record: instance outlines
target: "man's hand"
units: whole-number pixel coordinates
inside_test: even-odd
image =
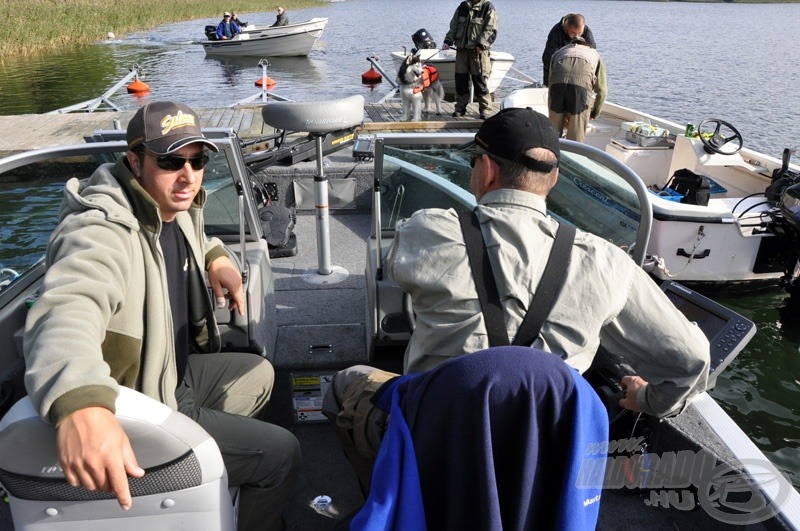
[[[113,413],[103,407],[89,407],[70,414],[60,425],[57,430],[57,443],[60,463],[68,484],[75,487],[82,486],[91,491],[97,490],[114,493],[123,510],[129,510],[132,503],[127,476],[142,477],[145,472],[139,466],[127,436]]]
[[[226,255],[216,259],[209,265],[208,270],[209,281],[218,307],[224,306],[225,298],[225,293],[223,289],[227,290],[230,300],[229,309],[237,309],[240,315],[244,315],[245,306],[241,274]]]
[[[450,49],[450,45],[446,43],[444,43],[441,48],[441,50],[448,50]]]
[[[619,405],[624,408],[633,411],[640,412],[641,410],[637,404],[636,399],[638,392],[647,385],[647,381],[638,376],[624,376],[620,382],[622,387],[625,392],[625,396],[619,401]]]

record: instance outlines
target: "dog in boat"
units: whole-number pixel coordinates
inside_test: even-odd
[[[435,107],[437,115],[441,115],[441,102],[444,98],[444,89],[439,79],[438,72],[434,66],[422,64],[418,55],[409,55],[398,71],[397,82],[400,88],[403,110],[402,121],[420,121],[422,112],[428,114],[431,102]]]

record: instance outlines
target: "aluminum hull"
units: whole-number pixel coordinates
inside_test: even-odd
[[[202,45],[207,55],[271,57],[307,56],[321,36],[328,22],[328,18],[315,18],[306,22],[279,27],[245,27],[242,33],[229,40],[203,42]]]

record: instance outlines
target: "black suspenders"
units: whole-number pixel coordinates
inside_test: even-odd
[[[473,278],[487,329],[490,346],[506,346],[510,344],[503,315],[499,294],[476,212],[459,212],[459,219],[466,246]],[[513,345],[529,346],[535,341],[561,287],[565,278],[571,250],[575,235],[575,227],[560,223],[548,261],[529,308],[514,339]]]

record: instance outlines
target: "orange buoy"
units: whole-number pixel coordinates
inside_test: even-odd
[[[267,77],[266,80],[266,85],[267,87],[271,87],[276,85],[276,81],[269,77]],[[255,86],[261,87],[263,84],[263,77],[259,78],[255,81]]]
[[[141,81],[137,77],[132,83],[127,86],[128,93],[132,93],[137,94],[146,93],[150,91],[150,87],[145,83]]]
[[[370,69],[362,74],[362,83],[367,84],[373,84],[381,82],[382,78],[381,74],[376,71],[374,67],[370,67]]]

